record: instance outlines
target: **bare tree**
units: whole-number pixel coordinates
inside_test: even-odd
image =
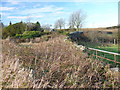
[[[43,26],[42,24],[42,28],[45,30],[50,31],[52,25],[48,24],[44,24]]]
[[[87,37],[92,41],[90,42],[94,42],[98,41],[98,36],[101,35],[97,32],[95,31],[90,31],[87,35]]]
[[[75,28],[75,19],[74,14],[75,16],[74,12],[70,15],[69,20],[69,28],[73,28],[71,29]]]
[[[31,22],[31,17],[29,16],[26,17],[26,22],[29,23]]]
[[[32,27],[36,26],[32,23],[31,22],[31,18],[32,17],[28,16],[26,18],[26,29],[24,30],[29,31]]]
[[[86,14],[82,14],[84,13],[80,10],[77,11],[72,13],[69,18],[69,28],[77,28],[78,29],[82,27],[84,21],[86,16],[84,15]]]
[[[59,18],[61,19],[58,19],[55,23],[54,27],[56,28],[60,28],[61,29],[63,27],[65,27],[65,20],[63,18]]]

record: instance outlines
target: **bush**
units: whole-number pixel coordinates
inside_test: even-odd
[[[21,38],[22,36],[22,34],[16,34],[15,38],[16,37],[17,38]]]
[[[25,24],[20,22],[21,23],[15,23],[17,24],[10,25],[4,28],[3,29],[2,34],[3,34],[2,38],[4,39],[8,37],[8,36],[13,37],[17,34],[22,34],[25,30],[26,26],[25,28]]]
[[[40,34],[41,36],[44,35],[48,35],[52,33],[50,32],[41,32]]]
[[[14,37],[19,38],[24,38],[25,39],[30,38],[39,37],[40,36],[40,32],[38,31],[26,31],[22,34],[16,34],[16,36]]]
[[[21,38],[25,39],[30,38],[39,37],[43,35],[47,35],[51,33],[50,32],[46,32],[34,31],[26,31],[22,34],[16,34],[15,38],[16,37],[17,38]]]
[[[64,35],[68,35],[69,33],[69,32],[61,30],[62,31],[57,31],[60,33]]]
[[[39,33],[38,32],[43,32],[44,31],[43,28],[41,28],[40,23],[38,22],[35,25],[34,23],[29,23],[29,24],[28,23],[23,23],[23,22],[16,23],[3,28],[3,30],[2,30],[2,37],[4,39],[7,38],[9,35],[10,37],[16,37],[17,36],[17,37],[21,37],[21,36],[26,38],[31,38],[34,37],[35,34],[35,37],[36,37],[36,35],[39,36]],[[22,35],[25,32],[25,35]],[[33,31],[33,32],[29,32],[29,31]],[[34,32],[34,31],[38,31],[38,32]],[[27,30],[28,32],[24,31]],[[16,35],[17,34],[17,35]]]
[[[25,44],[20,44],[18,45],[8,41],[3,40],[3,50],[2,54],[3,58],[2,70],[3,70],[2,87],[5,88],[33,88],[83,88],[119,88],[120,86],[120,82],[119,78],[120,72],[115,72],[110,70],[110,65],[102,62],[102,61],[96,59],[96,60],[91,59],[85,54],[77,48],[72,43],[68,41],[64,41],[65,36],[61,35],[62,36],[57,37],[46,42],[46,41],[35,44],[29,43]]]
[[[39,37],[40,36],[40,32],[38,31],[26,31],[22,34],[22,38],[30,38]]]

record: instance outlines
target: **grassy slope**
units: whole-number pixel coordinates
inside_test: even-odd
[[[98,48],[98,49],[107,51],[111,52],[120,53],[120,51],[118,51],[118,45],[110,45],[112,46],[107,46]],[[110,59],[114,60],[114,55],[108,54],[104,54],[107,56],[104,56]],[[119,61],[120,63],[120,56],[116,56],[118,62]],[[101,54],[103,54],[102,52]]]
[[[113,45],[109,46],[102,47],[98,48],[100,49],[112,52],[119,53],[120,53],[120,51],[118,51],[118,45]]]
[[[114,52],[118,53],[118,46],[113,45],[115,46],[100,47],[102,45],[98,43],[84,42],[80,42],[77,44],[83,45],[87,47],[95,48],[98,49],[107,51]],[[99,28],[81,28],[82,31],[107,31],[114,32],[118,32],[118,29],[113,29]],[[109,59],[114,60],[114,55],[112,55],[104,53],[99,53],[100,56],[103,56]],[[70,30],[65,29],[67,30],[62,29],[62,31],[70,31],[68,32],[72,31],[72,32],[74,31]],[[120,60],[118,60],[120,57],[120,56],[115,57],[117,58],[117,61],[120,61]],[[110,62],[105,60],[105,59],[103,60],[110,63],[114,63],[110,61]],[[101,48],[98,48],[99,47]]]

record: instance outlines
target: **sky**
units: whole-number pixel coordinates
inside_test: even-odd
[[[106,2],[98,0],[96,3],[94,0],[80,0],[82,1],[75,0],[63,1],[63,0],[55,2],[54,0],[51,2],[47,0],[43,2],[44,1],[40,1],[36,0],[30,2],[23,0],[17,2],[16,0],[6,0],[6,3],[5,1],[1,1],[0,8],[0,13],[2,17],[2,23],[3,21],[4,25],[8,25],[11,20],[12,23],[16,23],[21,21],[26,22],[28,21],[28,19],[32,22],[36,22],[38,21],[42,24],[40,25],[51,24],[53,28],[55,21],[59,19],[59,18],[63,18],[66,22],[66,28],[68,24],[69,17],[73,11],[74,12],[80,10],[82,10],[82,12],[85,16],[86,17],[83,25],[83,28],[92,28],[105,27],[118,25],[118,1],[116,0],[110,0],[108,1],[106,0]]]

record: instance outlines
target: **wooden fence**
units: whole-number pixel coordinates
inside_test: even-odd
[[[116,56],[120,56],[120,54],[118,53],[110,52],[102,50],[92,48],[88,48],[88,50],[95,51],[96,54],[95,55],[93,53],[93,57],[94,56],[97,58],[97,57],[100,58],[105,59],[109,61],[116,62],[114,63],[119,63],[120,65],[120,62],[117,61]],[[101,56],[98,56],[98,52],[108,53],[109,54],[114,55],[114,60],[109,59]]]

